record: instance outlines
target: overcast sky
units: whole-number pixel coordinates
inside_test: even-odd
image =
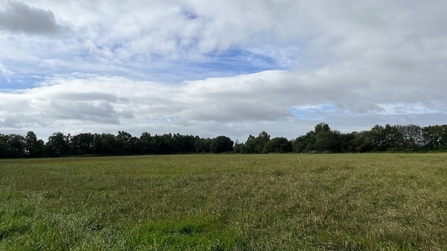
[[[138,137],[142,132],[191,134],[206,137],[226,136],[245,142],[249,134],[256,135],[265,130],[273,137],[281,136],[293,139],[313,129],[318,122],[328,123],[332,129],[346,132],[367,130],[377,124],[416,124],[422,126],[447,123],[447,1],[443,0],[243,0],[129,0],[32,0],[18,1],[0,0],[0,134],[35,132],[43,140],[55,132],[77,134],[82,132],[113,133],[124,130]]]

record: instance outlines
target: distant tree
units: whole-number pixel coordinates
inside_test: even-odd
[[[29,131],[26,136],[25,139],[25,150],[27,154],[28,157],[36,158],[37,157],[43,157],[45,154],[45,148],[44,143],[42,140],[38,139],[35,133],[31,131]]]
[[[314,146],[315,150],[319,152],[328,152],[337,153],[341,151],[340,140],[340,133],[337,131],[333,131],[329,130],[331,131],[323,131],[316,134],[316,136]]]
[[[322,122],[322,123],[317,124],[315,127],[314,133],[315,132],[317,134],[321,133],[328,132],[331,130],[328,124]]]
[[[89,133],[80,133],[82,134],[75,135],[71,137],[71,142],[72,154],[75,155],[79,155],[94,154],[95,152],[94,145],[95,147],[94,141],[95,137],[93,134]]]
[[[147,154],[154,153],[154,150],[152,146],[152,137],[150,133],[146,132],[145,132],[143,133],[142,133],[137,143],[137,146],[136,146],[138,154]]]
[[[239,144],[236,149],[238,152],[246,154],[251,153],[255,153],[255,147],[257,143],[256,138],[252,135],[250,134],[247,139],[245,143]]]
[[[0,158],[5,158],[12,157],[11,155],[9,141],[9,135],[1,134],[0,135]]]
[[[159,154],[168,154],[173,153],[172,142],[172,135],[170,132],[169,134],[157,135],[155,135],[152,139],[152,144],[154,151],[154,153]]]
[[[380,125],[376,125],[364,136],[368,137],[365,139],[372,145],[372,149],[376,151],[383,151],[387,150],[388,146],[387,144],[385,128]]]
[[[293,151],[299,153],[307,153],[315,150],[314,146],[316,139],[316,135],[314,131],[310,131],[304,135],[297,137],[293,142]]]
[[[31,131],[29,131],[26,136],[25,139],[25,150],[27,154],[28,157],[35,157],[36,153],[37,137],[35,133]]]
[[[416,150],[420,149],[423,145],[424,143],[422,129],[421,127],[416,125],[411,124],[409,125],[397,125],[396,127],[400,134],[403,141],[402,143],[402,147],[403,149],[412,150]]]
[[[9,145],[8,144],[4,142],[0,142],[0,158],[6,158],[10,157],[9,149]]]
[[[177,133],[178,134],[174,134],[172,139],[173,151],[176,153],[191,153],[196,152],[195,144],[195,140],[194,136],[190,135],[181,135]]]
[[[244,146],[244,144],[239,142],[236,138],[236,140],[234,144],[233,151],[236,153],[242,153],[242,149]]]
[[[339,140],[340,152],[346,153],[349,152],[356,152],[357,150],[356,140],[357,132],[351,132],[353,133],[341,134],[339,136]]]
[[[67,136],[60,132],[57,132],[50,136],[45,146],[45,150],[46,150],[48,156],[52,156],[56,157],[61,156],[66,156],[70,154],[70,135],[68,134]]]
[[[93,139],[93,154],[101,154],[102,145],[101,141],[102,135],[98,133],[94,133],[93,135],[92,133]]]
[[[197,136],[195,138],[194,148],[195,146],[195,151],[198,153],[209,153],[211,150],[212,139],[208,138],[201,138]]]
[[[10,151],[9,152],[11,157],[17,158],[18,157],[22,157],[26,156],[26,144],[25,139],[22,135],[14,134],[10,134],[9,137],[8,142]]]
[[[45,144],[43,140],[42,139],[38,139],[35,146],[33,154],[33,157],[45,157]]]
[[[355,151],[358,152],[366,152],[375,151],[376,149],[372,142],[371,137],[371,132],[369,131],[363,131],[355,134],[355,138],[353,141],[353,147],[355,147]]]
[[[219,136],[212,140],[212,142],[210,148],[211,152],[215,153],[219,153],[233,151],[233,146],[234,142],[228,137],[224,136]]]
[[[122,151],[122,146],[117,140],[115,135],[108,133],[102,133],[100,137],[100,144],[99,153],[103,155],[119,155]]]
[[[385,136],[385,141],[386,149],[389,151],[396,151],[403,150],[404,139],[402,134],[400,130],[399,130],[397,126],[392,126],[388,124],[386,124],[384,132]]]
[[[309,132],[305,135],[297,138],[293,141],[293,148],[294,152],[340,152],[341,148],[340,133],[337,131],[332,131],[327,123],[320,123],[315,126],[315,130]]]
[[[422,128],[422,133],[423,137],[424,147],[429,150],[443,150],[447,149],[447,125],[437,125],[433,126],[429,126]]]
[[[276,137],[278,138],[274,138],[268,141],[264,146],[262,153],[287,153],[292,151],[292,143],[288,140],[286,138],[280,137]]]
[[[262,131],[256,138],[254,136],[250,135],[245,143],[245,145],[242,150],[245,152],[243,153],[262,153],[264,147],[266,143],[270,140],[270,136],[266,131]]]
[[[135,141],[130,133],[125,132],[123,131],[119,131],[117,137],[116,135],[116,140],[115,144],[116,144],[115,154],[122,155],[128,155],[132,153],[133,145],[133,144]]]

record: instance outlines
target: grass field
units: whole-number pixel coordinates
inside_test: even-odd
[[[290,155],[192,155],[43,159],[0,160],[0,250],[447,250],[447,153],[431,154],[402,154]]]

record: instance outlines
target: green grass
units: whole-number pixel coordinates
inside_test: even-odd
[[[429,154],[267,155],[195,155],[40,159],[0,160],[0,250],[447,250],[447,153]]]

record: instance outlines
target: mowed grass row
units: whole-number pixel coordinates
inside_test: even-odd
[[[431,154],[405,154],[281,155],[192,155],[42,159],[0,160],[0,250],[447,250],[447,153]]]

